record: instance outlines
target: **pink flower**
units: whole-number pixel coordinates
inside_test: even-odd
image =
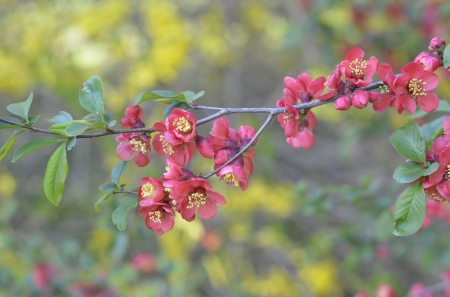
[[[435,70],[439,68],[440,64],[441,61],[439,57],[438,57],[433,54],[422,52],[415,58],[414,62],[421,64],[425,70],[429,70],[434,72]]]
[[[200,217],[204,219],[211,219],[216,213],[217,209],[216,204],[226,204],[225,198],[218,192],[211,190],[211,184],[202,178],[193,178],[193,179],[181,182],[172,189],[172,196],[175,201],[180,204],[181,216],[187,220],[191,220],[195,217],[195,213],[197,210]]]
[[[296,79],[289,77],[285,77],[284,82],[287,88],[293,92],[300,99],[301,103],[305,103],[309,102],[315,98],[323,100],[326,100],[332,97],[333,93],[331,91],[325,95],[321,95],[325,88],[326,79],[322,76],[313,81],[311,77],[306,73],[301,73]],[[295,100],[294,104],[298,104],[298,100]]]
[[[218,172],[219,178],[219,180],[223,180],[229,185],[239,186],[243,192],[244,191],[245,191],[248,185],[248,176],[242,166],[231,165],[227,165]]]
[[[396,297],[396,294],[392,286],[388,284],[380,284],[377,288],[375,295],[375,297]]]
[[[438,37],[434,37],[430,42],[430,44],[428,48],[431,53],[436,53],[434,54],[440,53],[445,49],[446,45],[446,41]]]
[[[141,186],[138,191],[138,196],[140,200],[147,199],[151,200],[154,202],[158,202],[164,199],[165,197],[164,188],[163,183],[159,180],[155,178],[151,177],[144,177],[146,178],[142,178],[140,182]]]
[[[418,103],[421,109],[427,112],[431,112],[437,108],[439,104],[439,97],[433,92],[430,91],[438,85],[438,76],[429,70],[425,70],[419,63],[411,62],[402,69],[402,75],[396,78],[394,82],[394,91],[397,96],[397,100],[401,100],[402,107],[412,113],[416,112],[416,104]]]
[[[410,297],[433,297],[433,294],[429,293],[426,293],[425,287],[422,283],[418,282],[416,282],[411,286],[409,294]]]
[[[351,50],[344,61],[340,65],[340,71],[348,81],[350,81],[355,85],[359,87],[363,87],[368,85],[372,80],[372,76],[376,73],[378,66],[378,59],[373,56],[367,61],[363,59],[365,54],[363,50],[358,47]]]
[[[425,177],[423,181],[423,186],[426,194],[428,198],[441,202],[445,199],[450,201],[450,183],[448,179],[450,176],[450,149],[444,149],[439,156],[439,161],[440,165],[436,171],[430,175]]]
[[[158,235],[162,235],[162,234],[171,230],[174,224],[174,217],[175,213],[170,205],[164,202],[154,202],[148,198],[141,200],[138,212],[141,216],[145,217],[145,221],[146,225],[149,229],[154,230]]]
[[[174,108],[169,115],[165,121],[159,121],[154,124],[153,127],[156,130],[163,133],[165,138],[170,144],[174,145],[178,145],[192,141],[196,135],[196,120],[195,116],[191,113],[185,110],[177,108]]]
[[[116,150],[117,154],[119,158],[125,161],[130,161],[134,156],[136,165],[140,167],[146,166],[151,160],[149,153],[150,153],[151,149],[148,137],[144,135],[140,135],[136,133],[123,133],[116,137],[116,141],[120,142]]]
[[[141,120],[143,117],[143,112],[142,108],[138,105],[131,105],[126,108],[125,113],[125,117],[120,120],[121,123],[124,128],[141,128],[145,127],[145,125]]]
[[[196,153],[196,146],[194,141],[192,141],[185,143],[174,145],[168,142],[163,133],[158,133],[160,134],[155,135],[152,141],[152,145],[156,153],[161,156],[166,157],[173,159],[176,163],[181,164],[187,164]]]
[[[384,84],[381,88],[380,96],[378,101],[373,101],[373,110],[382,112],[389,106],[395,106],[399,114],[401,114],[403,110],[403,106],[400,100],[396,100],[397,98],[394,92],[394,85],[395,75],[390,65],[385,63],[379,65],[378,71],[378,75]]]
[[[197,148],[202,156],[206,158],[212,158],[214,155],[214,150],[212,145],[207,139],[200,135],[197,135],[195,139],[195,143]]]
[[[151,274],[155,272],[156,270],[156,261],[154,257],[151,254],[147,253],[138,253],[133,257],[132,261],[132,265],[135,270],[141,273],[146,274]]]

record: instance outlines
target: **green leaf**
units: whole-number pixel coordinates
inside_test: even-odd
[[[110,183],[107,183],[100,185],[99,190],[102,192],[106,192],[112,190],[117,190],[118,188],[117,184],[112,182],[108,182]]]
[[[439,166],[439,162],[438,164],[437,162],[432,164],[424,171],[423,176],[431,175],[433,173],[438,169]]]
[[[415,233],[422,225],[425,219],[426,211],[426,198],[421,181],[412,185],[400,194],[396,202],[393,214],[394,224],[394,230],[393,234],[397,236],[406,236]]]
[[[166,108],[164,112],[164,117],[166,118],[170,115],[171,111],[175,108],[178,108],[185,109],[189,107],[187,103],[185,102],[179,101],[175,101]]]
[[[91,76],[84,84],[84,88],[80,90],[79,97],[80,104],[84,108],[91,113],[99,115],[104,120],[104,110],[103,93],[103,89],[102,82],[99,76]]]
[[[71,136],[71,137],[80,135],[88,129],[91,128],[91,124],[89,122],[81,120],[74,120],[72,121],[71,121],[59,124],[55,124],[49,127],[49,130],[54,133],[60,135],[67,136]]]
[[[23,102],[11,104],[7,106],[7,110],[12,113],[23,118],[28,122],[28,114],[33,98],[33,93],[30,93],[30,94],[27,100]]]
[[[108,123],[108,128],[111,128],[115,126],[116,124],[116,120],[114,120]]]
[[[16,137],[20,134],[24,132],[25,131],[15,131],[7,141],[1,148],[0,146],[0,163],[4,157],[9,153],[14,145]]]
[[[102,122],[102,118],[99,116],[95,114],[90,114],[86,115],[86,116],[82,118],[82,120],[87,121],[91,123],[93,123]]]
[[[113,192],[114,190],[115,189],[110,189],[110,190],[100,193],[96,202],[94,206],[96,212],[100,213],[101,211],[100,207],[100,203],[109,198]]]
[[[450,45],[447,45],[447,46],[444,51],[443,56],[444,68],[448,68],[450,64]]]
[[[421,128],[427,140],[431,141],[435,139],[439,136],[443,134],[443,129],[442,124],[444,120],[447,116],[442,116],[434,120],[423,125]]]
[[[204,95],[205,91],[201,90],[203,91],[201,91],[196,94],[195,95],[192,99],[193,100],[188,102],[194,103],[196,100]]]
[[[68,136],[77,136],[81,134],[90,128],[91,128],[91,124],[89,122],[85,121],[77,120],[78,121],[74,121],[68,125],[65,131]]]
[[[29,117],[28,120],[27,126],[33,126],[37,121],[40,117],[40,115],[36,115],[38,116]]]
[[[77,142],[77,138],[75,137],[73,137],[69,139],[67,143],[66,149],[69,151],[75,146]]]
[[[422,176],[425,171],[425,168],[424,168],[419,164],[415,162],[406,162],[397,167],[395,171],[394,172],[393,177],[397,182],[402,183],[409,183],[417,179]]]
[[[48,137],[44,138],[40,138],[27,143],[17,149],[14,154],[12,161],[12,163],[14,163],[23,157],[32,152],[43,147],[53,144],[58,143],[64,142],[66,140],[64,139],[57,138],[51,137]]]
[[[120,177],[124,174],[127,168],[127,162],[122,160],[120,161],[119,161],[113,169],[111,175],[111,180],[118,185],[119,185],[119,181]]]
[[[195,96],[196,95],[195,92],[191,91],[185,91],[181,93],[184,95],[186,101],[192,103]]]
[[[138,199],[132,199],[124,202],[118,206],[116,210],[112,213],[112,221],[114,225],[116,225],[119,231],[123,231],[126,229],[127,221],[127,216],[130,210],[136,207],[138,203]]]
[[[413,161],[426,163],[426,150],[427,142],[423,132],[420,128],[417,123],[413,122],[396,130],[389,138],[395,149],[404,157]]]
[[[2,122],[0,122],[0,130],[3,129],[15,128],[20,129],[25,129],[19,126],[14,125]],[[11,122],[14,122],[19,124],[23,124],[19,119],[12,117],[2,117],[1,119],[7,120]]]
[[[170,104],[177,100],[187,102],[187,98],[193,98],[195,94],[191,91],[186,91],[179,94],[176,94],[170,91],[156,90],[158,91],[154,91],[142,93],[135,99],[135,103],[136,105],[150,100],[154,100],[156,102],[166,104]]]
[[[44,191],[46,196],[53,204],[57,206],[61,200],[65,187],[64,183],[67,177],[68,171],[68,166],[66,152],[66,143],[63,143],[52,155],[49,160],[46,170],[44,178]]]
[[[73,121],[73,119],[70,114],[64,111],[60,111],[58,114],[51,119],[47,119],[48,122],[53,125],[54,124],[62,124],[68,122]]]

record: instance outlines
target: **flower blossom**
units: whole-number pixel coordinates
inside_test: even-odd
[[[120,121],[122,125],[122,127],[127,128],[141,128],[145,127],[145,124],[141,121],[143,117],[143,112],[142,108],[138,105],[131,105],[126,108],[125,113],[125,118],[122,118]]]
[[[164,202],[155,202],[150,199],[144,199],[140,201],[139,207],[138,214],[144,217],[146,225],[149,229],[153,230],[159,235],[169,231],[173,228],[174,222],[174,211],[170,205]]]
[[[144,135],[140,135],[136,133],[122,133],[116,137],[116,141],[120,142],[116,150],[117,154],[119,158],[125,161],[130,161],[134,156],[136,165],[140,167],[146,166],[151,160],[150,155],[151,148],[148,137]]]

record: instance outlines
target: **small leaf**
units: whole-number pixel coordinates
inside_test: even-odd
[[[174,108],[178,108],[185,109],[189,107],[187,103],[185,102],[179,101],[175,101],[166,108],[164,112],[164,117],[167,118],[170,114]]]
[[[413,122],[398,129],[393,133],[389,139],[397,151],[404,157],[411,160],[418,162],[426,163],[426,150],[427,142],[425,136],[420,128],[417,123]]]
[[[7,141],[1,148],[0,146],[0,163],[4,157],[9,153],[14,145],[16,137],[20,134],[24,132],[25,131],[15,131]]]
[[[86,115],[86,116],[82,118],[82,120],[87,121],[91,123],[93,123],[102,122],[102,121],[101,117],[95,114],[90,114]]]
[[[107,122],[111,121],[112,115],[110,112],[105,111],[104,114],[104,121]]]
[[[447,45],[447,46],[444,51],[443,56],[444,68],[448,68],[450,65],[450,45]]]
[[[138,203],[138,199],[132,199],[124,202],[118,206],[116,210],[112,213],[112,221],[114,225],[116,225],[119,231],[123,231],[126,229],[127,221],[127,216],[130,210],[136,207]]]
[[[89,122],[81,120],[75,120],[71,121],[59,124],[55,124],[49,127],[49,130],[54,133],[59,135],[68,136],[78,136],[91,127],[91,125]]]
[[[64,183],[67,177],[68,171],[68,166],[66,152],[66,143],[63,143],[52,155],[49,160],[46,170],[44,180],[44,191],[46,196],[53,204],[57,206],[61,200],[65,187]]]
[[[46,138],[40,138],[27,143],[17,149],[14,154],[12,161],[12,163],[14,163],[23,157],[32,152],[43,147],[54,144],[63,142],[66,140],[64,139],[56,138],[52,137],[48,137]]]
[[[115,189],[110,189],[110,190],[100,193],[96,202],[94,206],[96,212],[100,213],[101,211],[100,207],[100,203],[109,198],[113,192],[114,190]]]
[[[91,113],[99,115],[103,120],[104,116],[103,88],[102,82],[99,76],[91,76],[84,84],[84,88],[80,90],[79,96],[79,100],[82,107]]]
[[[116,124],[116,120],[114,120],[108,123],[108,128],[111,128],[115,126]]]
[[[424,168],[419,164],[415,162],[406,162],[397,167],[395,171],[394,172],[393,177],[397,182],[402,183],[409,183],[417,179],[422,176],[425,171],[425,168]]]
[[[30,94],[27,100],[23,102],[11,104],[7,106],[7,110],[12,113],[23,118],[28,122],[28,114],[33,98],[33,93],[30,93]]]
[[[106,192],[112,190],[117,190],[118,188],[117,184],[115,183],[109,182],[111,183],[106,183],[101,185],[99,188],[100,191],[102,192]]]
[[[393,234],[397,236],[406,236],[414,233],[419,230],[425,220],[426,210],[426,198],[421,181],[412,185],[401,193],[396,202],[393,214],[394,224],[394,230]]]
[[[439,162],[438,164],[437,162],[432,164],[424,171],[423,176],[431,175],[433,173],[438,169],[439,166]]]
[[[75,146],[77,142],[77,138],[75,137],[73,137],[69,139],[66,147],[69,152],[74,146]]]
[[[40,115],[36,115],[38,116],[29,117],[28,120],[27,126],[33,126],[37,121],[40,117]]]
[[[204,95],[205,91],[201,90],[203,91],[201,91],[196,94],[195,95],[192,99],[192,102],[190,103],[194,103],[196,100]]]
[[[184,95],[185,99],[185,101],[192,103],[195,96],[196,95],[195,92],[191,91],[185,91],[181,93]]]
[[[47,119],[48,122],[53,125],[54,124],[62,124],[68,122],[73,121],[73,119],[70,114],[64,111],[60,111],[58,114],[51,119]]]
[[[186,102],[187,101],[185,93],[188,96],[193,96],[194,93],[190,91],[186,91],[182,93],[178,94],[176,94],[170,91],[156,90],[158,91],[154,91],[142,93],[135,99],[135,103],[136,105],[150,100],[154,100],[156,102],[166,104],[170,104],[174,102],[175,100],[182,101]]]
[[[90,128],[91,128],[91,124],[90,123],[86,121],[76,120],[77,121],[73,121],[66,127],[65,131],[68,136],[77,136],[81,134]]]
[[[0,122],[0,130],[3,129],[15,128],[19,129],[23,129],[22,127],[6,123],[2,122]],[[23,124],[19,119],[12,117],[2,117],[1,119],[7,120],[11,122],[14,122],[19,124]]]
[[[127,162],[122,160],[120,161],[119,161],[113,169],[111,175],[111,180],[118,185],[119,185],[119,181],[120,177],[124,174],[127,168]]]

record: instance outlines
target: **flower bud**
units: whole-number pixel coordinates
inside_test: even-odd
[[[430,42],[429,49],[429,51],[433,53],[436,52],[441,53],[444,49],[446,45],[446,42],[442,39],[438,37],[434,37]]]
[[[197,135],[195,139],[195,141],[197,148],[202,156],[206,158],[211,158],[214,156],[214,152],[212,144],[206,140],[203,136],[199,135]]]
[[[335,102],[335,108],[338,110],[348,110],[351,106],[352,104],[348,97],[349,96],[344,96],[340,98],[338,98]]]
[[[367,92],[359,90],[358,90],[353,94],[352,99],[352,103],[355,108],[362,109],[366,107],[369,101],[369,96]]]
[[[434,72],[440,65],[440,59],[436,56],[428,53],[422,52],[415,58],[414,62],[416,62],[420,64],[424,67],[425,70],[429,70]]]

